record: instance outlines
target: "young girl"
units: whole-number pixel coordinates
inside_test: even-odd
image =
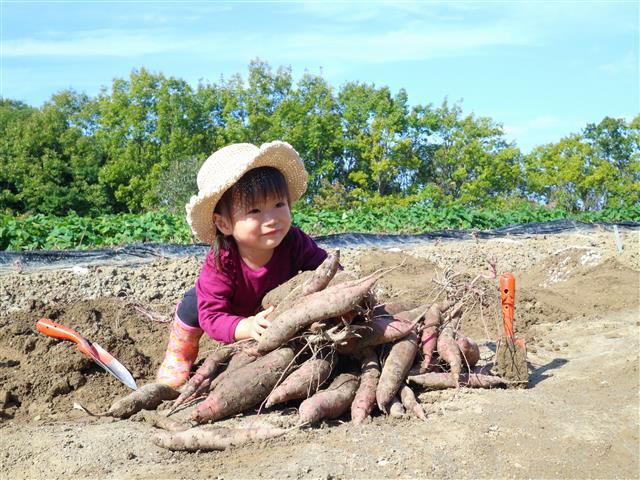
[[[176,388],[187,381],[193,363],[197,357],[200,337],[204,331],[213,339],[223,343],[252,338],[258,340],[269,324],[269,310],[259,311],[262,299],[267,292],[290,279],[300,271],[316,269],[328,255],[312,239],[292,224],[290,205],[301,197],[307,186],[308,175],[298,154],[288,143],[275,141],[258,147],[250,144],[233,144],[218,150],[205,161],[196,177],[199,191],[186,206],[188,223],[196,237],[212,246],[206,258],[194,288],[187,292],[177,308],[164,359],[157,375],[157,381]]]

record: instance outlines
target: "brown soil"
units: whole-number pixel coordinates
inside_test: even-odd
[[[527,342],[530,389],[421,392],[419,398],[429,415],[426,422],[410,418],[394,419],[377,415],[366,425],[354,426],[344,419],[292,431],[283,437],[221,452],[186,454],[161,449],[150,442],[151,428],[137,417],[122,421],[90,416],[72,407],[75,401],[99,413],[130,391],[79,353],[70,343],[46,338],[33,329],[36,321],[45,316],[76,329],[108,350],[131,371],[139,385],[152,381],[165,347],[168,324],[175,303],[196,278],[201,258],[162,260],[130,268],[109,266],[11,273],[0,277],[0,478],[319,478],[629,478],[640,477],[639,436],[640,231],[622,231],[624,251],[618,253],[613,235],[604,231],[472,241],[449,241],[394,249],[352,249],[341,252],[345,269],[361,276],[384,266],[401,265],[377,283],[378,298],[385,301],[429,302],[442,293],[444,276],[465,282],[489,271],[488,261],[494,261],[499,273],[510,270],[516,275],[516,334]],[[464,312],[461,329],[480,344],[483,364],[492,367],[501,323],[496,280],[479,279],[475,286],[487,293]],[[294,407],[238,417],[219,423],[237,425],[259,422],[279,426],[294,426],[297,415]],[[202,341],[201,354],[215,345]]]

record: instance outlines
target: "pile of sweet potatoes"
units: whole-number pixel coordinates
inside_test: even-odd
[[[378,305],[373,294],[374,284],[389,270],[382,270],[357,280],[339,270],[339,252],[335,251],[315,272],[305,272],[267,295],[263,301],[263,307],[274,306],[271,324],[258,342],[242,342],[222,347],[210,354],[173,403],[170,413],[197,403],[190,413],[190,424],[179,430],[195,426],[199,435],[222,435],[228,440],[230,432],[198,426],[245,412],[276,408],[284,405],[298,407],[299,424],[314,424],[323,420],[349,416],[354,423],[360,423],[378,412],[394,416],[405,413],[424,420],[426,415],[413,389],[434,389],[468,387],[490,388],[505,385],[501,378],[477,372],[474,368],[480,357],[478,345],[472,340],[459,334],[457,324],[462,312],[462,305],[446,299],[431,304],[411,305],[398,303]],[[181,432],[173,434],[164,432],[156,443],[167,448],[186,449],[185,442],[193,434]],[[239,432],[239,439],[259,438],[259,433]],[[198,441],[197,445],[201,448],[207,441]]]

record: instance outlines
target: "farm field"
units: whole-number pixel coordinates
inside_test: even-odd
[[[450,390],[419,393],[428,416],[426,422],[413,418],[393,419],[377,414],[371,421],[356,427],[344,419],[292,430],[282,437],[221,452],[180,453],[162,449],[151,443],[152,428],[137,416],[125,421],[92,416],[72,407],[75,401],[93,412],[104,412],[114,400],[127,394],[129,390],[77,352],[70,344],[49,339],[35,332],[34,323],[45,315],[74,328],[107,349],[131,370],[139,385],[152,381],[166,345],[168,324],[150,319],[144,312],[157,314],[157,319],[168,319],[181,295],[194,281],[203,258],[159,259],[140,265],[14,271],[0,275],[0,478],[62,479],[95,477],[121,479],[196,478],[334,478],[638,478],[640,474],[640,229],[620,229],[623,252],[618,251],[613,233],[605,228],[565,233],[470,240],[451,240],[387,248],[351,248],[341,250],[344,269],[363,276],[385,266],[401,265],[375,284],[379,301],[406,300],[425,301],[437,294],[438,281],[447,269],[473,276],[487,271],[488,261],[494,260],[499,274],[510,270],[516,277],[516,333],[527,342],[530,379],[529,390]],[[482,363],[491,366],[501,326],[499,299],[496,288],[488,291],[488,307],[468,309],[463,316],[462,331],[481,345]],[[260,415],[246,415],[219,422],[223,425],[267,424],[288,427],[296,424],[296,403],[284,408],[275,408]],[[202,340],[201,354],[214,345]]]

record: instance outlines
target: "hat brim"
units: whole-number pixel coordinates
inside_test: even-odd
[[[306,191],[308,180],[308,175],[298,154],[292,146],[285,142],[275,141],[262,145],[250,162],[237,168],[229,177],[226,188],[211,190],[201,190],[198,194],[191,197],[190,201],[186,205],[187,221],[194,235],[200,240],[208,244],[212,244],[216,234],[216,228],[213,221],[213,212],[216,205],[224,193],[248,171],[260,167],[275,167],[283,174],[288,186],[291,202],[297,201]]]

